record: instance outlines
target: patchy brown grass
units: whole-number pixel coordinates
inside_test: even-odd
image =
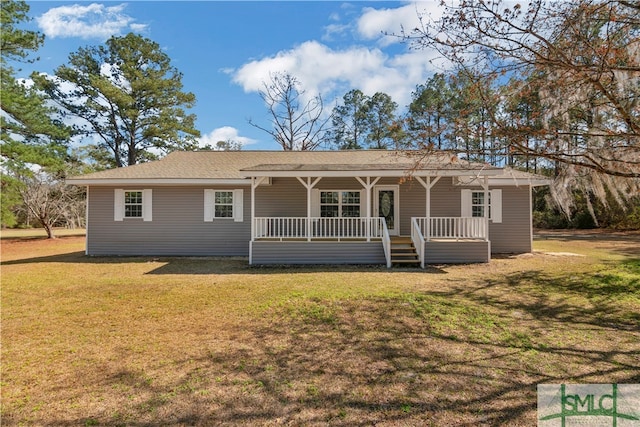
[[[90,258],[83,256],[84,238],[67,237],[51,241],[2,241],[2,421],[4,425],[414,425],[494,425],[527,426],[536,424],[536,384],[543,383],[640,382],[640,234],[543,234],[536,239],[536,253],[497,259],[486,265],[435,266],[425,271],[406,268],[346,267],[250,268],[244,259],[162,258]]]
[[[31,229],[4,229],[0,230],[0,239],[4,240],[7,239],[18,239],[22,240],[31,239],[45,239],[47,235],[45,230],[41,228],[33,228]],[[80,229],[54,228],[54,237],[84,236],[86,233],[86,229]]]

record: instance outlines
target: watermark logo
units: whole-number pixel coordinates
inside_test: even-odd
[[[640,427],[640,384],[539,384],[537,388],[538,404],[538,427],[572,427],[576,426],[629,427],[633,426]]]

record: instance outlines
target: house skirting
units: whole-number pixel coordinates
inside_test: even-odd
[[[491,246],[489,241],[479,240],[449,241],[431,241],[425,242],[425,264],[470,263],[481,263],[490,262]]]
[[[386,264],[384,249],[381,241],[310,241],[279,241],[258,240],[251,242],[250,246],[251,256],[251,265],[298,265],[347,264]],[[425,264],[485,263],[490,261],[490,242],[482,240],[446,241],[433,241],[425,242]]]
[[[267,241],[257,240],[252,242],[250,247],[251,255],[251,264],[257,265],[325,264],[386,264],[383,246],[380,241],[350,241]]]

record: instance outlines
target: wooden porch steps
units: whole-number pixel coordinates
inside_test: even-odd
[[[391,258],[392,264],[419,264],[420,262],[417,252],[410,237],[398,236],[391,236]]]

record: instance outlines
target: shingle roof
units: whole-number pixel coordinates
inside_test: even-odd
[[[405,172],[411,170],[499,170],[501,169],[484,164],[462,161],[448,154],[431,154],[426,156],[418,152],[403,151],[369,150],[346,150],[342,151],[216,151],[174,152],[157,161],[98,172],[68,179],[72,183],[76,180],[178,179],[244,179],[253,171],[369,171],[379,170]]]

